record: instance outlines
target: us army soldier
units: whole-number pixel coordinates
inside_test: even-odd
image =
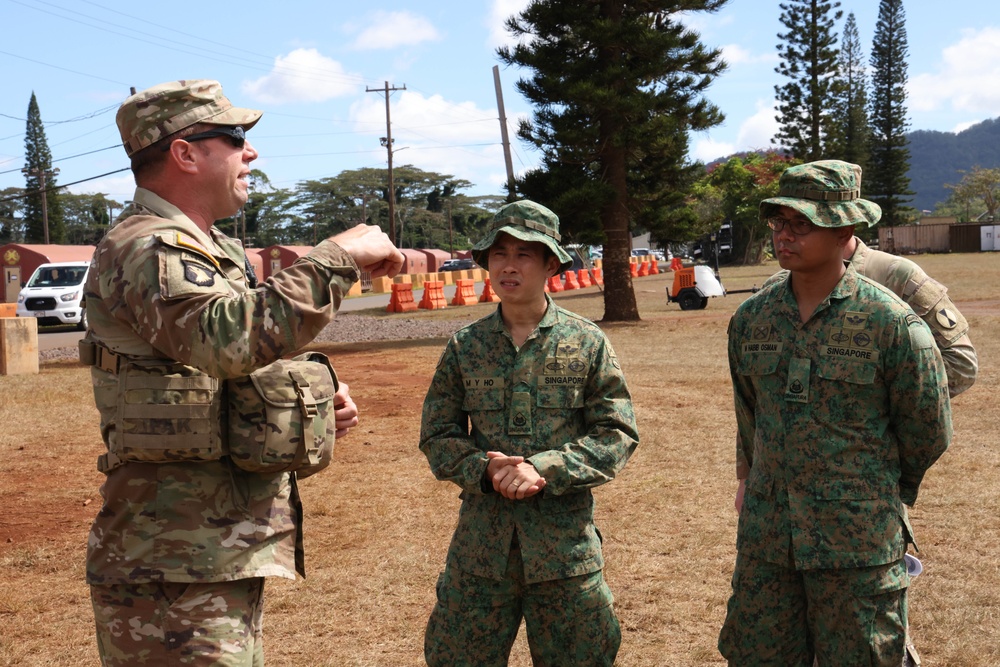
[[[727,615],[719,640],[720,653],[733,665],[836,665],[868,664],[899,667],[904,656],[907,576],[903,555],[913,536],[905,506],[914,504],[924,473],[946,449],[951,439],[951,413],[944,367],[930,329],[900,298],[842,261],[856,224],[875,224],[881,215],[878,206],[860,197],[861,168],[841,161],[821,161],[789,168],[780,179],[780,196],[761,202],[760,215],[772,229],[776,256],[786,273],[739,306],[729,326],[729,355],[738,429],[737,470],[742,498],[737,539],[737,557]]]
[[[138,186],[133,200],[97,247],[85,289],[90,329],[81,346],[81,357],[92,366],[93,387],[107,451],[98,461],[105,478],[102,505],[89,534],[86,566],[103,666],[143,664],[253,666],[264,664],[261,627],[264,576],[292,578],[303,573],[301,506],[293,473],[252,474],[237,468],[223,452],[227,429],[221,415],[222,382],[258,369],[310,342],[331,319],[362,268],[376,275],[396,274],[402,265],[402,256],[378,228],[359,226],[322,242],[304,257],[255,287],[242,246],[213,226],[214,221],[234,215],[246,202],[250,163],[259,156],[245,135],[259,120],[262,112],[232,106],[215,80],[182,80],[159,85],[128,97],[117,112],[117,123]],[[357,423],[357,409],[343,383],[334,403],[339,436]],[[125,441],[139,454],[127,455]]]

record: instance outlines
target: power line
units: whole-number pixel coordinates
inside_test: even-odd
[[[45,62],[11,53],[6,51],[0,50],[0,54],[5,55],[48,67],[87,77],[96,79],[112,83],[126,87],[130,85],[122,82],[98,76],[85,73],[55,65],[50,64]]]
[[[114,104],[96,111],[69,119],[58,121],[44,121],[43,125],[55,125],[76,122],[93,118],[118,108],[119,104]],[[2,117],[23,122],[28,122],[28,118],[20,118],[9,115],[8,114],[0,113],[0,117]]]
[[[120,169],[68,183],[54,186],[50,186],[44,189],[30,191],[0,199],[0,203],[21,199],[38,194],[44,194],[56,190],[64,188],[81,183],[94,180],[122,172],[130,170],[130,166]]]
[[[116,145],[90,151],[84,153],[51,160],[53,163],[67,160],[113,149],[120,148],[120,145]],[[22,170],[19,168],[8,170],[0,171],[0,175]],[[12,158],[4,161],[12,161],[19,158]]]

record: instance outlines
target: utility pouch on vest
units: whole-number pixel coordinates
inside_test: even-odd
[[[289,360],[279,360],[246,376],[227,381],[228,406],[229,450],[232,461],[239,467],[250,472],[269,473],[296,471],[299,478],[315,473],[329,465],[335,444],[334,396],[339,386],[335,372],[326,355],[311,351]]]
[[[188,366],[165,360],[132,360],[116,355],[118,386],[115,426],[105,466],[107,470],[128,461],[156,463],[210,461],[220,459],[226,452],[221,421],[222,400],[220,380]]]

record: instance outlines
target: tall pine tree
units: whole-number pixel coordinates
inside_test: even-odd
[[[521,123],[519,135],[543,151],[543,167],[526,175],[518,184],[519,192],[549,206],[558,213],[570,238],[594,233],[593,242],[604,242],[605,321],[626,321],[640,319],[629,270],[631,223],[665,229],[678,220],[684,225],[684,193],[696,175],[687,158],[689,131],[709,129],[723,121],[719,109],[702,97],[708,86],[725,67],[720,51],[703,47],[699,35],[681,23],[680,12],[720,10],[728,0],[576,0],[533,0],[522,13],[507,20],[507,29],[520,40],[515,47],[498,49],[502,61],[531,71],[530,77],[519,80],[516,87],[535,107],[532,120]]]
[[[867,78],[866,68],[855,17],[852,11],[848,16],[845,23],[839,58],[839,75],[840,82],[834,103],[834,128],[826,157],[843,160],[860,165],[865,173],[867,169],[869,138]]]
[[[777,97],[779,130],[772,142],[804,161],[826,158],[826,143],[832,131],[833,101],[838,90],[836,34],[833,29],[835,21],[841,19],[842,11],[833,11],[841,5],[839,1],[830,2],[819,0],[792,0],[779,5],[782,11],[780,20],[788,32],[777,34],[781,42],[776,46],[781,61],[775,71],[788,79],[786,83],[774,87]]]
[[[29,102],[25,138],[25,160],[26,196],[24,205],[25,241],[29,243],[45,243],[45,224],[47,219],[48,235],[48,243],[59,244],[65,242],[65,227],[61,203],[56,188],[56,181],[52,166],[52,156],[48,146],[37,100],[33,91]],[[43,208],[42,184],[44,180],[45,204]]]
[[[881,0],[871,56],[872,78],[869,119],[871,124],[869,170],[862,183],[867,197],[882,207],[882,224],[892,226],[903,224],[912,217],[912,208],[906,206],[914,193],[909,189],[909,151],[906,133],[909,126],[906,105],[907,63],[908,49],[902,0]]]

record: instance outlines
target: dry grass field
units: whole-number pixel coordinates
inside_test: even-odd
[[[641,436],[639,449],[617,481],[597,491],[598,522],[605,536],[606,570],[624,629],[619,664],[625,667],[722,665],[714,645],[724,614],[735,553],[734,422],[725,353],[727,319],[746,294],[713,299],[706,310],[684,312],[663,300],[670,273],[635,281],[642,322],[605,327],[623,363],[635,401]],[[269,665],[396,666],[422,665],[422,634],[459,506],[457,489],[433,479],[417,445],[422,398],[444,340],[325,345],[364,413],[361,425],[338,445],[333,467],[303,483],[308,578],[294,582],[273,580],[267,586],[265,633]],[[95,457],[102,451],[86,368],[73,363],[52,362],[39,375],[0,378],[0,665],[97,665],[88,592],[83,580],[84,547],[90,520],[100,504]],[[916,258],[930,273],[950,286],[953,297],[970,322],[982,369],[976,386],[954,402],[955,443],[927,476],[912,516],[925,569],[911,590],[912,629],[926,667],[1000,665],[1000,421],[997,416],[1000,348],[1000,257],[993,255],[941,255]],[[594,319],[603,314],[602,296],[593,288],[558,296],[560,304]],[[775,266],[723,269],[723,281],[730,290],[760,285]],[[419,313],[413,317],[472,319],[488,312],[489,305]],[[522,633],[510,664],[530,665]]]

